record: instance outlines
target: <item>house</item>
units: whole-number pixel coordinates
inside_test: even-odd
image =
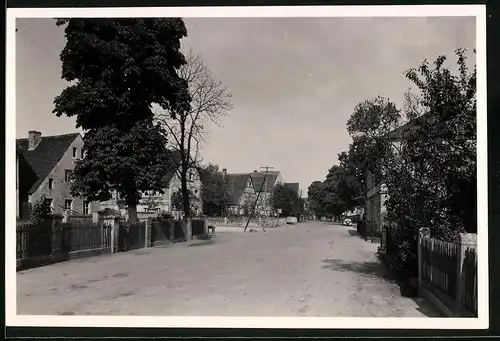
[[[367,222],[375,224],[378,230],[380,229],[384,221],[387,212],[386,209],[385,203],[388,198],[387,188],[383,182],[383,179],[377,179],[375,175],[372,172],[368,171],[366,177],[366,184],[367,188],[366,197],[366,206],[364,212],[360,211]],[[430,122],[435,118],[428,111],[414,120],[406,123],[388,133],[388,136],[393,143],[394,148],[397,152],[398,147],[406,136],[414,130],[418,123],[425,121]]]
[[[275,186],[279,184],[283,184],[283,179],[281,173],[278,171],[273,171],[261,172],[254,170],[250,175],[253,187],[259,198],[256,207],[256,213],[260,215],[269,216],[274,214],[274,211],[271,206],[271,199],[273,190]]]
[[[70,192],[70,176],[74,169],[75,162],[84,157],[83,150],[83,140],[80,133],[75,133],[52,136],[44,136],[39,132],[30,130],[28,138],[16,139],[16,216],[24,219],[28,217],[29,206],[44,196],[50,203],[53,213],[61,213],[66,210],[76,214],[89,214],[98,209],[98,203],[90,202],[81,197],[73,197]]]
[[[275,214],[270,204],[273,188],[278,184],[283,184],[283,179],[281,173],[277,171],[260,172],[256,170],[250,173],[227,173],[227,169],[223,169],[223,175],[226,181],[227,189],[231,201],[227,211],[228,213],[241,215],[246,214],[245,210],[251,209],[255,204],[255,214],[269,216]]]
[[[226,210],[227,213],[233,215],[244,215],[253,205],[256,198],[256,194],[250,177],[248,173],[236,173],[228,174],[227,169],[223,169],[223,175],[226,185],[227,191],[229,195],[230,202]]]
[[[152,211],[163,212],[167,212],[177,214],[181,212],[183,207],[172,207],[172,198],[175,193],[181,189],[181,182],[178,170],[181,160],[180,151],[172,151],[171,155],[171,159],[165,161],[165,174],[162,179],[163,189],[163,194],[155,191],[144,191],[137,207],[137,212],[148,212]],[[197,169],[193,168],[188,171],[188,188],[193,195],[190,202],[194,215],[202,214],[201,185],[200,175]],[[115,210],[123,210],[118,203],[118,193],[115,192],[112,199],[105,202],[101,203],[101,209],[109,208]]]

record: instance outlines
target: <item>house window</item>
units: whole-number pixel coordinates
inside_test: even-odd
[[[73,158],[76,158],[77,157],[77,153],[78,149],[75,147],[73,147]]]
[[[45,202],[50,206],[51,211],[53,211],[53,199],[51,198],[45,198]]]
[[[71,178],[72,170],[65,170],[65,182],[70,182]]]
[[[66,199],[65,201],[64,208],[65,206],[65,210],[72,210],[72,206],[73,200],[69,199]]]
[[[54,179],[50,178],[48,180],[48,186],[49,190],[52,190],[53,188]]]
[[[90,202],[89,202],[85,200],[84,202],[83,200],[83,214],[86,215],[90,215],[91,213],[90,206]]]

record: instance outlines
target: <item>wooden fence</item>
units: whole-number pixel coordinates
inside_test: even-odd
[[[102,221],[95,223],[90,220],[83,220],[71,221],[71,223],[63,223],[61,231],[61,250],[63,254],[68,253],[84,251],[108,249],[111,247],[111,226],[106,224]]]
[[[208,225],[215,226],[223,226],[240,227],[244,227],[247,223],[248,217],[241,216],[239,217],[209,217],[205,218]],[[249,226],[256,227],[260,227],[262,226],[271,228],[275,227],[279,227],[285,225],[286,220],[285,218],[265,217],[253,217],[250,221]]]
[[[17,259],[23,259],[37,257],[47,257],[52,255],[52,221],[49,220],[40,225],[35,225],[27,223],[18,224],[16,230],[16,239]]]
[[[431,237],[429,228],[422,228],[419,233],[418,246],[419,290],[421,295],[430,299],[445,315],[458,317],[467,316],[477,316],[477,273],[476,234],[461,234],[456,243],[445,242]]]
[[[71,216],[67,214],[61,215],[54,215],[39,225],[24,223],[18,223],[16,227],[17,269],[20,270],[74,258],[85,257],[105,253],[113,253],[192,239],[191,233],[198,236],[207,233],[206,223],[204,219],[191,219],[191,232],[187,226],[186,222],[161,217],[151,218],[131,224],[121,217],[113,215]]]

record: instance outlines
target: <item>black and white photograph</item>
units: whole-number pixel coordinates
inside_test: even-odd
[[[7,165],[6,257],[7,325],[66,326],[352,328],[488,328],[488,309],[485,6],[450,6],[384,6],[205,8],[197,15],[196,8],[46,9],[14,9],[7,12]]]

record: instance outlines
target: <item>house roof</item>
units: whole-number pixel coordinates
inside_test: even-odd
[[[43,136],[34,150],[28,150],[29,144],[29,138],[16,139],[16,155],[23,157],[32,169],[36,176],[30,180],[31,183],[26,185],[29,187],[28,194],[33,194],[38,188],[43,181],[57,164],[63,156],[79,133],[73,133],[69,134],[52,136]]]
[[[179,150],[171,150],[170,152],[170,156],[166,162],[165,173],[161,181],[164,186],[167,187],[174,176],[176,171],[180,165],[181,163],[181,154]]]
[[[249,179],[249,173],[233,173],[226,175],[227,187],[227,191],[229,195],[231,204],[233,205],[237,205],[241,196],[245,191],[248,179]]]
[[[283,186],[289,188],[293,190],[297,193],[299,192],[299,183],[284,183]]]
[[[406,133],[415,128],[417,124],[422,122],[425,121],[429,121],[435,117],[430,113],[432,112],[427,112],[416,118],[393,130],[387,134],[388,137],[393,140],[401,140]]]
[[[279,171],[270,171],[268,172],[255,172],[249,173],[249,175],[252,179],[255,191],[258,191],[262,188],[263,191],[270,191],[272,186],[273,186],[277,179],[279,174]],[[265,178],[265,182],[264,184],[264,180]]]

